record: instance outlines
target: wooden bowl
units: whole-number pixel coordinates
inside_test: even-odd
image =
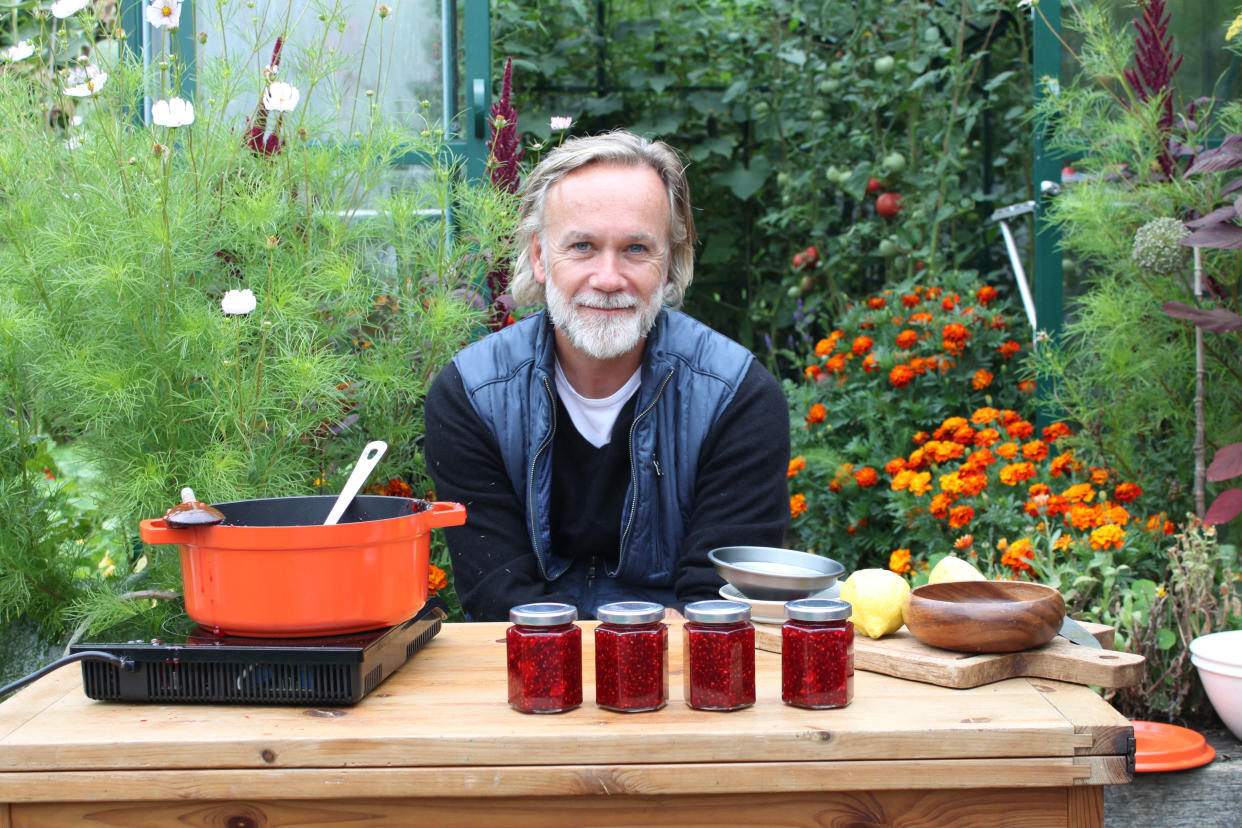
[[[1064,602],[1058,590],[1041,584],[1009,581],[961,581],[923,585],[911,590],[903,606],[905,624],[911,633],[923,643],[948,650],[978,653],[1014,652],[1043,645],[1059,633],[1065,611]]]

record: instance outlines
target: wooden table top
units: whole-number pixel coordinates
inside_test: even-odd
[[[283,796],[495,796],[564,793],[661,792],[1008,786],[1095,785],[1129,782],[1134,736],[1128,721],[1086,686],[1039,679],[1010,679],[967,690],[956,690],[858,671],[853,703],[841,710],[811,711],[789,707],[780,701],[780,656],[757,651],[757,702],[753,708],[726,714],[691,710],[681,700],[681,633],[671,629],[669,705],[658,713],[616,714],[594,706],[592,622],[584,626],[584,705],[563,715],[523,715],[508,707],[503,623],[446,624],[438,636],[356,706],[340,708],[97,702],[83,695],[79,667],[59,669],[0,704],[0,802],[270,796],[275,786]]]

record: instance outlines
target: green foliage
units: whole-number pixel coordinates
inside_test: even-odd
[[[1025,169],[1027,134],[1018,116],[1028,108],[1027,21],[996,0],[971,0],[958,4],[893,3],[886,0],[788,0],[707,4],[689,0],[658,4],[613,0],[602,4],[569,3],[500,4],[495,8],[494,51],[500,60],[513,55],[519,127],[533,143],[549,141],[548,116],[572,115],[578,135],[624,126],[667,140],[687,155],[701,241],[695,287],[687,296],[687,310],[753,348],[782,374],[799,371],[769,347],[783,348],[805,304],[831,317],[840,312],[842,298],[910,277],[921,260],[936,271],[975,266],[990,272],[999,258],[991,255],[996,233],[981,220],[992,209],[1029,198]],[[901,212],[892,219],[878,215],[866,185],[872,176],[903,198]],[[809,245],[819,247],[822,266],[806,271],[789,266],[793,254]]]

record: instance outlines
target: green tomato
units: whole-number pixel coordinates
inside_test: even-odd
[[[874,71],[879,75],[887,75],[893,72],[895,68],[895,61],[893,57],[885,55],[876,59],[873,64]]]
[[[888,258],[893,258],[900,254],[900,248],[891,240],[886,238],[880,241],[877,251],[881,257]]]
[[[841,81],[836,78],[827,78],[817,83],[817,91],[823,95],[830,95],[835,93],[840,89]]]
[[[786,172],[780,172],[777,176],[777,184],[782,188],[788,186],[791,180],[790,175]]]
[[[814,121],[822,121],[825,117],[825,112],[821,109],[816,109],[811,111],[810,116]]]
[[[787,290],[787,294],[790,298],[795,299],[801,298],[802,294],[802,288],[798,285],[793,285]]]
[[[935,43],[941,40],[941,35],[939,29],[933,25],[924,30],[922,36],[924,41],[928,43]]]
[[[764,118],[770,113],[770,105],[765,101],[758,101],[752,108],[753,117],[757,120]]]
[[[899,152],[894,151],[886,155],[881,162],[882,167],[888,172],[894,174],[902,173],[906,166],[906,158]]]

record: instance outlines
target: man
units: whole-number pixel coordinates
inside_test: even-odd
[[[574,604],[585,619],[610,600],[650,600],[678,610],[688,601],[712,598],[723,583],[706,557],[710,549],[733,544],[780,546],[790,513],[786,478],[789,451],[788,412],[780,385],[743,347],[664,304],[678,305],[693,276],[694,228],[686,176],[677,155],[667,145],[621,131],[566,142],[543,159],[526,182],[517,232],[520,245],[510,291],[521,306],[546,303],[547,308],[464,348],[436,379],[426,398],[425,453],[438,498],[466,504],[467,523],[446,531],[458,596],[470,620],[507,620],[509,607],[535,600]]]

